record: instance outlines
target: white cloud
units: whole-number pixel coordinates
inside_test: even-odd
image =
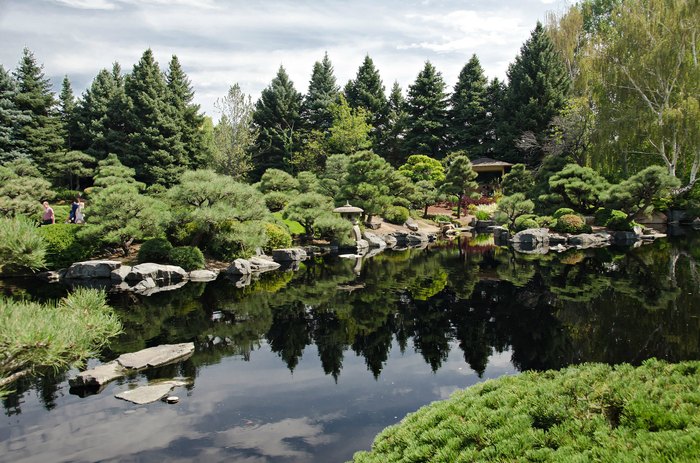
[[[105,10],[112,10],[116,8],[116,6],[114,3],[107,0],[54,0],[58,3],[72,8],[82,9]]]

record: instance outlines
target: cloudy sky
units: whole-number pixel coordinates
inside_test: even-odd
[[[65,73],[69,76],[76,92],[81,94],[99,70],[117,61],[128,72],[147,47],[152,48],[161,66],[165,66],[173,53],[179,57],[194,86],[197,101],[207,114],[217,117],[212,103],[236,82],[255,99],[274,76],[279,66],[284,65],[299,91],[306,92],[313,64],[327,51],[341,86],[354,76],[366,53],[372,57],[388,90],[396,79],[406,91],[427,59],[436,66],[449,86],[453,85],[460,70],[472,54],[477,54],[488,77],[505,78],[505,72],[538,20],[544,20],[548,11],[560,12],[568,6],[567,0],[353,0],[266,0],[0,0],[0,64],[10,69],[15,67],[25,46],[31,49],[57,87]]]

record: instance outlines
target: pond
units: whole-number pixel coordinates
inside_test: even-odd
[[[196,352],[189,360],[112,382],[94,396],[70,390],[66,379],[77,372],[56,372],[17,384],[18,391],[3,399],[4,415],[0,423],[0,462],[73,461],[145,461],[340,462],[350,459],[355,451],[368,449],[376,433],[422,406],[478,382],[531,369],[550,369],[583,362],[640,363],[651,356],[675,361],[700,357],[700,234],[681,229],[681,235],[636,248],[603,248],[533,256],[493,246],[492,237],[479,235],[418,250],[388,251],[361,262],[330,256],[307,260],[295,271],[269,273],[242,289],[224,278],[208,284],[189,283],[179,290],[145,297],[128,294],[110,295],[126,329],[90,366],[142,348],[166,343],[195,342]],[[162,402],[139,406],[116,399],[113,394],[151,379],[189,377],[190,385],[173,390],[180,400],[176,405]],[[61,296],[66,291],[61,285],[39,285],[34,281],[4,281],[2,291],[15,297],[47,298]]]

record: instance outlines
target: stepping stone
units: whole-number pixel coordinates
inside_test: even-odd
[[[179,344],[165,345],[144,349],[138,352],[123,354],[117,358],[117,362],[127,369],[143,369],[149,367],[155,367],[167,364],[190,357],[194,351],[194,342]]]

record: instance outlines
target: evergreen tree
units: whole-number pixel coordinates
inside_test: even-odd
[[[388,126],[379,151],[383,154],[385,158],[395,167],[400,166],[407,155],[404,149],[404,142],[405,134],[408,118],[406,111],[406,103],[400,85],[395,81],[391,90],[388,103],[389,107]]]
[[[487,115],[487,87],[488,83],[477,56],[473,55],[461,71],[451,97],[451,108],[449,112],[449,135],[451,149],[466,150],[475,157],[485,156],[488,122]]]
[[[16,107],[29,118],[18,128],[18,138],[25,148],[30,158],[42,169],[48,154],[59,150],[63,145],[63,139],[61,135],[61,124],[55,110],[56,102],[49,79],[45,77],[42,66],[38,65],[34,55],[25,47],[18,68],[13,72],[19,88],[15,99]]]
[[[334,73],[333,67],[326,52],[322,61],[315,62],[310,80],[308,92],[304,98],[302,109],[302,115],[309,128],[322,131],[328,130],[333,122],[333,114],[331,110],[331,105],[337,103],[340,92]]]
[[[94,180],[94,184],[90,192],[92,194],[98,193],[105,188],[116,184],[125,183],[133,185],[137,187],[140,191],[146,186],[141,183],[135,181],[135,170],[125,166],[120,162],[116,154],[110,152],[106,158],[98,162],[98,166],[95,171]]]
[[[407,151],[413,153],[425,154],[437,159],[442,158],[446,140],[447,104],[447,96],[445,92],[445,84],[441,75],[428,60],[423,69],[419,74],[415,82],[409,88],[406,105],[408,117],[408,125],[405,142]]]
[[[152,51],[148,48],[125,80],[125,93],[129,100],[126,123],[129,143],[124,158],[124,163],[136,169],[136,178],[148,184],[158,183],[166,186],[175,183],[187,165],[187,155],[184,144],[181,139],[176,108],[169,102],[169,93],[166,81],[155,60]]]
[[[17,87],[16,83],[10,74],[0,64],[0,165],[4,164],[15,159],[21,158],[27,155],[19,138],[18,131],[22,123],[28,121],[29,117],[16,107],[15,101],[17,93]]]
[[[364,108],[370,116],[370,122],[373,128],[373,145],[378,148],[388,124],[389,108],[388,102],[385,93],[385,88],[378,71],[369,55],[366,55],[362,64],[359,68],[355,79],[348,82],[345,87],[344,92],[349,104],[353,108]]]
[[[464,152],[455,152],[450,154],[452,154],[450,162],[446,172],[445,180],[441,188],[444,193],[456,196],[457,200],[457,218],[459,219],[461,215],[462,203],[462,198],[466,195],[474,193],[478,187],[478,183],[476,181],[477,173],[473,170],[471,162]]]
[[[498,156],[496,152],[498,148],[499,140],[503,130],[503,106],[505,97],[506,87],[504,83],[495,77],[489,84],[486,90],[485,101],[486,116],[485,137],[483,144],[483,153],[489,157]]]
[[[559,54],[556,51],[542,24],[538,22],[530,37],[521,48],[520,53],[507,71],[509,82],[505,97],[504,130],[500,140],[500,153],[503,159],[516,161],[523,156],[517,152],[516,143],[524,132],[532,132],[538,140],[544,139],[551,121],[564,108],[570,85],[569,76]],[[542,152],[535,151],[529,156],[528,163],[532,165],[538,165],[543,156]]]
[[[183,143],[189,167],[195,169],[202,167],[209,161],[211,155],[204,141],[204,133],[202,129],[205,117],[199,112],[200,105],[193,103],[194,93],[189,79],[183,70],[177,57],[173,54],[166,76],[170,103],[176,112],[176,125],[180,133],[180,138]]]
[[[253,122],[259,131],[253,151],[253,160],[254,166],[253,177],[258,179],[267,168],[289,169],[289,163],[299,143],[299,134],[301,121],[300,114],[302,95],[296,91],[284,68],[280,66],[276,76],[267,88],[262,91],[260,99],[256,103],[255,110],[253,114]]]
[[[120,66],[118,62],[115,62],[112,67],[111,76],[114,86],[114,92],[107,105],[107,129],[105,141],[108,153],[116,153],[124,158],[128,146],[127,129],[128,108],[130,104],[125,92],[125,79]]]
[[[77,130],[77,126],[75,123],[76,100],[67,74],[63,79],[61,91],[59,95],[58,108],[58,112],[62,125],[64,140],[64,146],[70,150],[73,146],[75,137]]]

